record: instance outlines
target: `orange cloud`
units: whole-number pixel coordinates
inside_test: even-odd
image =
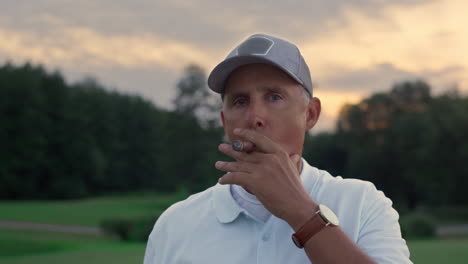
[[[468,8],[468,2],[461,0],[444,0],[442,1],[433,1],[413,6],[388,6],[379,18],[366,16],[353,9],[348,10],[346,14],[348,25],[336,25],[333,30],[324,33],[320,37],[304,41],[303,53],[308,61],[314,62],[316,75],[324,77],[335,73],[330,71],[330,65],[339,65],[351,69],[367,68],[380,63],[391,63],[400,69],[410,72],[418,73],[439,70],[456,65],[468,69],[468,51],[464,48],[468,46],[468,35],[464,26],[468,24],[468,17],[464,13]],[[466,89],[467,75],[466,71],[459,71],[452,77],[460,82],[460,87]]]
[[[63,28],[43,37],[35,33],[14,31],[0,28],[0,53],[4,53],[10,58],[21,61],[27,60],[52,65],[89,65],[107,67],[119,66],[126,68],[147,68],[158,66],[175,70],[179,70],[191,62],[202,62],[207,63],[212,59],[191,45],[173,40],[161,39],[149,34],[136,36],[120,35],[105,35],[88,28],[75,27],[71,28]]]
[[[317,37],[302,40],[301,49],[315,79],[323,85],[316,93],[321,99],[325,116],[330,118],[322,127],[329,129],[335,126],[331,119],[336,118],[342,105],[346,103],[358,103],[365,95],[363,91],[338,89],[323,80],[335,78],[340,75],[339,69],[345,70],[344,74],[348,72],[359,72],[366,68],[370,71],[380,65],[389,63],[402,72],[410,73],[415,76],[422,76],[434,86],[448,88],[457,85],[463,91],[468,92],[468,35],[464,26],[468,24],[468,17],[464,14],[468,7],[468,2],[461,0],[441,0],[410,6],[390,5],[383,12],[381,17],[370,17],[361,13],[356,9],[350,9],[346,12],[347,24],[334,25],[334,20],[329,21],[330,30]],[[367,92],[374,90],[390,89],[392,83],[388,83],[388,87],[375,87],[380,80],[372,80],[370,75]],[[445,69],[454,69],[449,72]],[[404,74],[400,78],[406,78]]]
[[[322,99],[323,113],[322,127],[331,127],[343,103],[356,103],[369,92],[379,89],[389,89],[394,79],[420,76],[426,78],[433,86],[446,87],[458,83],[460,89],[468,91],[468,38],[465,27],[468,23],[468,17],[464,14],[468,7],[468,2],[461,0],[434,0],[411,5],[404,5],[391,2],[386,6],[379,9],[379,16],[368,16],[362,10],[343,5],[344,17],[323,16],[319,23],[312,17],[300,17],[296,20],[288,22],[287,28],[291,31],[281,32],[280,28],[271,26],[272,19],[256,12],[255,8],[246,13],[244,9],[240,10],[233,8],[214,13],[208,16],[198,15],[197,19],[206,23],[216,25],[222,30],[246,37],[253,32],[273,32],[285,36],[302,36],[291,40],[299,44],[302,52],[309,65],[314,81],[320,85],[314,94]],[[221,60],[236,43],[231,43],[227,46],[217,47],[211,42],[209,50],[195,44],[165,38],[153,33],[135,35],[102,33],[92,28],[78,27],[66,27],[66,17],[58,18],[44,14],[40,18],[46,24],[53,25],[45,35],[30,31],[18,31],[0,27],[0,57],[22,62],[29,60],[60,68],[85,68],[90,65],[95,69],[103,68],[148,69],[155,67],[168,69],[172,72],[180,72],[188,63],[195,62],[210,70]],[[197,3],[177,0],[173,4],[184,10],[188,10],[187,14],[196,13],[207,8]],[[326,24],[322,33],[315,29],[311,38],[306,34],[292,34],[294,28],[305,28],[311,25]],[[333,81],[343,72],[347,72],[350,79],[342,78],[345,88]],[[351,80],[358,73],[360,78],[359,82]],[[242,17],[235,23],[224,23]],[[391,65],[387,70],[378,65]],[[357,86],[369,85],[358,91]],[[286,10],[280,10],[279,14],[288,14]],[[94,74],[99,76],[100,72],[96,69]],[[337,15],[341,16],[341,11]]]

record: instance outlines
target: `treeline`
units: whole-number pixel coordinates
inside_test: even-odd
[[[6,64],[0,68],[0,199],[48,199],[77,198],[115,192],[146,190],[169,192],[184,188],[190,192],[200,191],[214,184],[222,173],[213,168],[214,162],[227,158],[216,149],[223,138],[223,130],[213,117],[217,115],[216,104],[206,103],[213,101],[206,89],[206,77],[202,69],[192,65],[187,68],[177,86],[174,111],[163,110],[138,96],[111,91],[91,79],[75,84],[67,84],[59,73],[48,73],[39,66],[26,65],[19,67]],[[438,206],[449,204],[467,204],[468,172],[468,98],[455,91],[436,96],[431,95],[431,88],[422,81],[398,83],[388,92],[374,94],[357,104],[343,106],[335,132],[315,134],[306,138],[303,156],[314,166],[344,177],[365,179],[373,182],[390,197],[398,208],[413,209],[422,205]]]
[[[221,128],[213,126],[201,127],[194,117],[160,109],[138,96],[122,94],[106,89],[94,81],[88,80],[72,85],[67,84],[59,73],[47,73],[41,66],[32,66],[28,64],[18,67],[7,64],[0,68],[0,199],[33,199],[76,198],[106,193],[141,190],[174,191],[181,187],[193,192],[213,184],[219,175],[213,165],[218,156],[217,145],[221,142],[223,133]]]
[[[439,96],[432,96],[429,85],[421,81],[398,83],[388,92],[374,94],[357,104],[344,106],[340,114],[336,132],[322,134],[309,138],[306,145],[305,154],[312,164],[330,171],[337,175],[370,180],[390,197],[399,209],[413,209],[423,206],[468,205],[468,97],[460,95],[455,89]]]

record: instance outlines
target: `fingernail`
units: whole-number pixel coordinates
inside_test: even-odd
[[[241,130],[240,128],[236,128],[232,131],[236,134],[238,134],[242,131]]]
[[[222,150],[227,150],[229,145],[224,143],[223,143],[219,145],[219,148]]]
[[[225,163],[221,161],[217,161],[215,164],[216,167],[219,167],[223,165]]]

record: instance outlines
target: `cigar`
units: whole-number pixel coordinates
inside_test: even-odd
[[[253,151],[255,146],[254,144],[248,141],[240,140],[234,140],[232,143],[232,148],[236,151],[240,152],[244,152],[249,153]]]

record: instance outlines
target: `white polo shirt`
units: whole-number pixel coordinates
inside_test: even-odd
[[[264,223],[250,216],[236,203],[231,194],[229,185],[216,185],[173,205],[159,217],[149,237],[143,264],[219,264],[260,263],[264,264],[311,263],[304,250],[296,247],[290,238],[294,231],[285,221],[273,215]],[[402,238],[398,221],[398,214],[392,207],[392,202],[370,182],[354,179],[346,179],[331,176],[328,172],[312,167],[303,159],[303,169],[300,176],[303,183],[313,200],[329,207],[338,217],[342,230],[370,256],[379,263],[410,263],[408,246]]]

